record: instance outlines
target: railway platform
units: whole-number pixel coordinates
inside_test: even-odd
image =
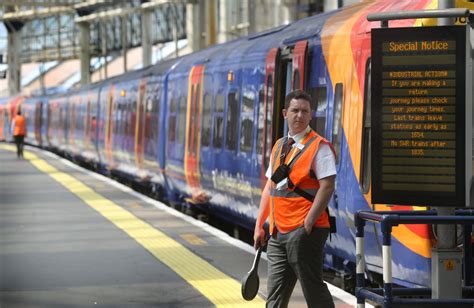
[[[157,201],[142,195],[121,184],[77,166],[53,154],[29,147],[25,147],[25,159],[17,159],[12,145],[0,142],[0,307],[247,307],[263,307],[266,294],[266,255],[262,259],[259,270],[260,278],[260,290],[256,299],[250,302],[242,300],[240,290],[240,280],[249,269],[253,261],[253,248],[204,223],[183,214]],[[356,307],[356,297],[329,284],[337,308]],[[298,284],[290,303],[290,307],[307,307]]]

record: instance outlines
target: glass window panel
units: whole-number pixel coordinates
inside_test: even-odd
[[[179,112],[178,133],[178,143],[180,144],[184,144],[185,136],[186,119],[187,111],[187,106],[186,101],[184,97],[181,97],[179,101]]]
[[[236,146],[237,137],[238,129],[238,122],[239,112],[238,108],[239,98],[239,92],[232,92],[228,94],[228,101],[227,120],[226,143],[226,148],[230,150],[235,150]]]
[[[203,106],[202,121],[201,125],[202,129],[201,136],[201,144],[206,147],[210,145],[211,131],[211,95],[207,94],[206,94],[203,99]]]

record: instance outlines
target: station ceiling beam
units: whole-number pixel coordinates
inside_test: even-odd
[[[5,6],[19,6],[40,7],[44,7],[65,6],[72,6],[82,1],[80,0],[1,0],[1,4]]]
[[[5,13],[0,18],[1,21],[11,21],[24,20],[28,20],[45,17],[54,15],[75,13],[75,9],[71,6],[54,6],[56,7],[51,7],[39,9],[34,9],[22,11],[13,12]]]

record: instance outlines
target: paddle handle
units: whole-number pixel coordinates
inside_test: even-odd
[[[249,272],[249,273],[254,271],[258,266],[262,251],[263,247],[259,247],[256,252],[256,253],[252,267],[250,271]]]

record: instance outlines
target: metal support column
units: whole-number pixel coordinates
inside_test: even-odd
[[[207,18],[205,18],[205,20],[209,21],[205,23],[205,28],[206,26],[205,33],[206,33],[205,38],[205,47],[213,45],[217,43],[217,19],[216,12],[218,7],[217,5],[217,1],[215,0],[209,0],[204,2],[205,13]]]
[[[283,19],[282,24],[288,24],[293,22],[298,19],[297,18],[297,1],[293,0],[284,0],[283,3]]]
[[[90,24],[87,22],[79,23],[80,33],[80,57],[81,79],[81,85],[85,85],[91,83],[90,64],[91,59],[90,54]]]
[[[127,33],[127,15],[124,15],[121,20],[121,27],[122,43],[123,57],[123,61],[124,73],[127,72],[127,53],[128,51],[127,46],[128,42]]]
[[[105,21],[101,21],[100,24],[101,38],[101,42],[102,46],[101,47],[102,51],[102,55],[104,62],[102,65],[104,69],[104,75],[103,79],[106,79],[108,76],[108,72],[107,68],[108,64],[107,57],[107,43],[106,26]]]
[[[152,29],[151,18],[151,11],[149,10],[144,10],[142,13],[141,25],[142,31],[142,66],[144,67],[148,66],[152,64],[152,46],[151,39],[152,35],[151,33]]]
[[[231,2],[224,0],[220,0],[219,11],[219,17],[220,15],[219,24],[218,41],[219,43],[223,43],[232,39],[230,21],[230,8]]]
[[[23,25],[22,23],[19,27],[9,22],[6,25],[8,30],[7,57],[8,70],[7,74],[8,82],[9,95],[15,95],[19,93],[21,89],[21,34],[20,30]]]
[[[203,4],[199,2],[193,2],[186,5],[186,34],[188,41],[188,45],[191,49],[192,52],[197,51],[205,47],[203,40],[202,34],[203,30],[203,22],[204,18],[202,18],[201,11],[202,13],[201,7]]]
[[[174,21],[173,26],[173,38],[175,45],[175,57],[177,57],[179,56],[178,37],[178,20],[177,7],[176,3],[174,3],[171,8],[172,10],[172,17]]]

